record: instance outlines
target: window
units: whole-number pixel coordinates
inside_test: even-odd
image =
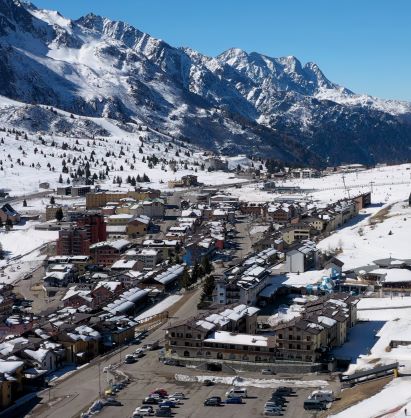
[[[311,336],[307,336],[306,339],[307,341],[311,341]]]
[[[292,349],[293,347],[293,345],[291,344],[289,344],[289,349]]]
[[[188,333],[186,333],[186,338],[192,338],[192,334]]]
[[[297,335],[296,339],[299,341],[300,339],[301,341],[301,336]]]
[[[219,352],[218,354],[217,352],[217,359],[223,359],[223,354]]]
[[[279,334],[278,337],[280,339],[282,339],[283,338],[282,334]]]
[[[175,337],[175,333],[173,332],[171,332],[171,337]]]
[[[184,357],[190,357],[190,355],[189,351],[184,351],[184,355],[183,353]]]
[[[307,345],[306,349],[309,350],[311,349],[311,345]]]
[[[297,349],[301,349],[301,348],[300,344],[297,344]]]

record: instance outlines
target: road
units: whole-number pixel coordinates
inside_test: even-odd
[[[92,401],[98,398],[99,392],[99,384],[104,390],[105,384],[105,375],[102,371],[104,367],[121,361],[125,355],[134,351],[138,347],[134,345],[126,347],[122,351],[104,359],[95,359],[92,365],[85,368],[71,375],[67,378],[59,382],[49,390],[43,391],[40,395],[41,399],[41,403],[33,409],[31,416],[35,417],[50,418],[71,418],[77,416],[90,405]],[[164,329],[179,319],[186,318],[196,313],[200,294],[202,288],[198,288],[189,295],[173,317],[165,324],[147,337],[146,341],[164,340]],[[150,375],[155,377],[154,372],[158,367],[158,360],[156,352],[151,352],[137,363],[140,367],[147,371],[147,375],[142,374],[139,370],[136,382],[147,379]],[[127,365],[127,372],[129,371],[130,365]],[[132,388],[135,383],[133,383],[128,388]],[[160,379],[157,384],[161,383]]]
[[[137,346],[125,347],[121,352],[102,358],[96,359],[89,365],[54,384],[50,390],[43,391],[40,395],[41,401],[32,411],[29,416],[47,418],[70,418],[79,416],[80,412],[85,410],[93,401],[99,397],[99,390],[106,387],[106,375],[102,372],[105,366],[121,362],[125,355],[134,351]],[[122,368],[132,377],[132,382],[127,389],[128,395],[135,405],[136,394],[141,397],[146,393],[141,389],[151,386],[155,387],[166,382],[174,382],[174,374],[182,369],[161,365],[158,360],[158,355],[155,351],[150,353],[134,365],[128,365]],[[147,337],[147,341],[164,340],[164,329],[180,319],[187,318],[197,313],[197,305],[201,292],[201,286],[195,290],[184,296],[182,300],[177,303],[178,308],[173,316],[162,326]],[[251,252],[251,240],[248,231],[251,224],[245,219],[235,225],[238,233],[235,239],[237,246],[234,254],[238,257],[244,257]],[[20,283],[21,292],[25,294],[33,281],[34,284],[36,277],[24,283]]]
[[[23,201],[25,198],[26,200],[38,198],[45,197],[55,192],[54,191],[53,189],[49,189],[44,191],[36,192],[30,194],[18,196],[11,196],[6,198],[0,199],[0,204],[10,203],[15,202]]]

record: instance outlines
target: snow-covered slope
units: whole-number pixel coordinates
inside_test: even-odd
[[[243,153],[264,155],[291,161],[325,164],[347,161],[371,162],[384,160],[401,161],[411,157],[409,124],[411,111],[409,103],[379,100],[368,96],[357,96],[349,90],[330,82],[314,62],[302,65],[295,57],[273,58],[232,48],[213,59],[188,48],[175,48],[123,22],[118,22],[90,14],[74,21],[65,18],[56,12],[41,10],[17,0],[0,0],[0,95],[28,103],[52,106],[78,115],[109,118],[125,123],[136,121],[181,139],[187,139],[203,147],[231,154]],[[27,118],[36,118],[31,107]]]

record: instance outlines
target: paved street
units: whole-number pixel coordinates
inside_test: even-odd
[[[205,398],[213,391],[220,395],[224,393],[227,387],[223,385],[217,385],[210,389],[197,384],[189,383],[176,383],[174,379],[175,373],[194,373],[193,369],[166,366],[158,361],[158,352],[148,352],[146,356],[133,365],[126,365],[121,363],[127,353],[133,352],[138,346],[133,345],[103,359],[96,359],[89,365],[54,384],[50,390],[43,391],[41,395],[41,402],[31,411],[31,417],[70,418],[79,416],[80,412],[85,411],[90,405],[108,385],[107,380],[111,376],[103,372],[104,367],[113,364],[121,364],[120,370],[124,371],[131,379],[131,384],[118,395],[124,406],[120,408],[112,407],[106,407],[100,416],[130,416],[136,407],[147,394],[149,390],[162,385],[172,391],[184,391],[191,396],[184,406],[184,417],[207,416],[209,409],[202,406]],[[167,323],[149,335],[144,343],[164,339],[164,328],[181,319],[194,315],[197,310],[201,287],[183,296],[174,309],[170,308],[171,316]],[[271,390],[255,389],[256,394],[248,400],[246,405],[228,405],[219,409],[221,416],[231,417],[242,411],[243,417],[260,414],[265,400]],[[246,217],[235,225],[237,233],[232,241],[232,258],[243,258],[252,251],[252,242],[249,230],[252,225]],[[40,268],[32,278],[18,283],[18,290],[21,294],[34,300],[34,309],[39,310],[47,304],[43,296],[33,291],[32,286],[38,281],[42,272]],[[297,403],[293,401],[287,411],[292,411]],[[222,272],[224,266],[216,266],[216,273]],[[290,416],[300,416],[296,413],[290,412]],[[57,299],[50,301],[53,305],[57,303]]]
[[[78,416],[79,412],[85,409],[94,400],[98,398],[99,390],[99,383],[104,390],[106,376],[102,371],[106,366],[120,362],[126,354],[133,352],[138,346],[133,345],[125,348],[120,352],[101,361],[99,366],[97,361],[92,366],[87,366],[81,371],[75,373],[59,383],[49,391],[47,390],[42,393],[42,402],[32,411],[32,416],[41,417],[68,418]],[[156,330],[146,338],[146,342],[164,339],[164,328],[175,321],[189,316],[196,312],[200,291],[200,287],[190,295],[179,309],[177,313],[164,325],[160,328]],[[136,367],[140,367],[136,370],[138,377],[138,381],[144,378],[144,370],[149,374],[145,377],[150,376],[156,377],[154,370],[159,369],[158,356],[158,352],[150,352],[147,356],[133,366],[127,365],[124,370],[128,372]]]

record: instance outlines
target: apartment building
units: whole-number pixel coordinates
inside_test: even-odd
[[[129,198],[133,199],[137,201],[143,201],[149,199],[155,199],[160,197],[160,191],[158,190],[142,188],[137,189],[125,192],[110,192],[106,191],[92,192],[86,194],[86,209],[97,209],[106,206],[110,202],[118,202],[123,199]]]
[[[121,239],[113,241],[106,241],[97,243],[90,246],[90,255],[94,263],[107,266],[111,266],[113,264],[122,257],[122,256],[130,246],[130,242],[124,239]]]

